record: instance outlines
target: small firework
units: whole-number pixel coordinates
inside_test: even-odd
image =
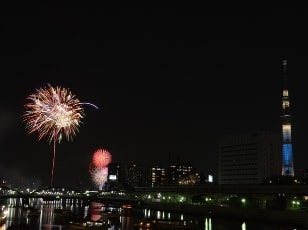
[[[99,168],[93,167],[90,172],[91,174],[92,180],[96,186],[97,185],[99,188],[99,190],[103,190],[102,189],[104,185],[106,181],[107,183],[108,177],[108,167]]]
[[[111,161],[111,155],[107,150],[101,149],[99,149],[95,151],[93,155],[92,162],[94,166],[100,168],[108,166],[108,165]]]
[[[103,187],[106,182],[107,182],[108,178],[108,166],[111,162],[111,155],[107,150],[101,149],[97,149],[93,154],[92,161],[89,166],[89,170],[92,178],[93,183],[99,187],[99,190],[102,190]]]

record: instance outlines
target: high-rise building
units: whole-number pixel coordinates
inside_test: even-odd
[[[156,165],[152,167],[151,166],[148,180],[148,184],[152,187],[158,186],[160,185],[164,185],[166,181],[166,173],[164,168],[158,165]]]
[[[135,186],[144,186],[144,171],[143,167],[139,165],[132,161],[126,165],[125,174],[126,175],[125,179],[125,183],[130,186],[134,187]]]
[[[112,181],[116,181],[123,182],[124,174],[123,166],[121,164],[112,162],[113,163],[108,164],[108,180]]]
[[[197,177],[196,178],[196,183],[200,181],[200,176],[196,171],[196,169],[192,166],[190,162],[170,162],[168,166],[168,171],[167,169],[168,175],[168,183],[171,184],[179,184],[183,182],[184,181],[186,181],[193,176]]]
[[[280,175],[281,167],[281,137],[279,133],[275,133],[263,131],[264,132],[259,132],[242,134],[225,136],[220,137],[219,143],[218,176],[218,184],[261,184],[267,178]]]
[[[200,181],[200,175],[197,171],[195,167],[193,167],[191,163],[188,161],[185,162],[181,161],[180,155],[175,155],[172,157],[170,153],[169,156],[169,162],[167,168],[167,183],[170,184],[180,184],[185,182],[186,183],[192,179],[193,178],[195,178],[194,183],[199,183]]]
[[[294,176],[293,159],[292,139],[291,132],[292,134],[291,125],[290,104],[289,93],[287,85],[287,62],[285,59],[283,62],[283,78],[284,84],[282,92],[282,116],[281,114],[282,122],[282,170],[281,175],[284,176]]]

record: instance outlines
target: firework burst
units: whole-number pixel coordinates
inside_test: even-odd
[[[90,172],[92,179],[93,183],[99,187],[99,190],[103,190],[102,189],[104,185],[106,181],[107,183],[108,177],[108,167],[104,167],[100,168],[96,167],[92,167],[90,171]]]
[[[102,189],[105,183],[108,179],[108,166],[111,162],[112,157],[111,156],[110,152],[106,151],[108,150],[100,149],[99,149],[94,152],[92,157],[92,161],[89,166],[89,171],[92,178],[93,183],[99,187],[99,190],[103,190]]]
[[[60,143],[64,135],[70,142],[79,130],[78,129],[81,123],[81,119],[85,116],[84,110],[81,104],[88,104],[92,105],[96,108],[98,108],[92,104],[88,103],[81,103],[68,89],[60,87],[53,87],[49,84],[44,88],[36,89],[36,93],[30,94],[27,98],[30,102],[24,105],[26,111],[22,116],[22,120],[25,122],[28,135],[38,131],[38,141],[45,137],[48,139],[49,143],[53,142],[54,149],[51,178],[51,186],[53,186],[54,163],[55,159],[55,148],[56,142]]]
[[[99,149],[95,151],[93,155],[93,159],[92,161],[94,165],[95,166],[100,168],[105,167],[111,162],[111,155],[107,150],[101,149]]]
[[[68,89],[59,87],[53,87],[49,84],[48,87],[38,89],[35,94],[31,94],[27,99],[31,101],[24,105],[26,111],[22,118],[26,125],[29,134],[36,132],[38,132],[38,141],[45,137],[50,141],[55,140],[61,142],[63,135],[69,140],[72,140],[72,137],[76,135],[79,126],[84,115],[84,110],[79,100]]]

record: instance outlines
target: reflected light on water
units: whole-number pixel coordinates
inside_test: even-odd
[[[146,212],[145,216],[148,217],[152,216],[151,215],[151,210],[149,209],[144,210],[146,211]]]
[[[249,228],[246,223],[240,220],[218,219],[202,216],[192,218],[191,216],[186,216],[187,214],[174,213],[160,210],[159,211],[147,208],[137,209],[132,210],[132,205],[121,205],[120,216],[110,218],[106,217],[105,213],[102,214],[102,210],[117,209],[120,207],[106,203],[96,202],[87,203],[73,202],[65,203],[61,201],[45,201],[36,208],[34,214],[29,215],[33,210],[29,209],[28,205],[23,205],[15,200],[12,203],[9,199],[8,204],[8,217],[6,221],[3,225],[0,225],[0,230],[5,230],[9,227],[14,225],[19,226],[31,226],[31,229],[40,229],[40,230],[60,228],[66,229],[69,227],[67,220],[60,211],[63,210],[83,218],[95,220],[107,218],[107,222],[110,226],[109,230],[113,229],[124,230],[133,229],[135,223],[139,223],[139,221],[145,219],[182,220],[186,221],[191,220],[200,227],[199,229],[209,230],[216,229],[239,229],[243,230],[250,229],[287,229],[283,226],[279,227],[261,223],[256,223],[256,224],[249,222]],[[295,226],[289,228],[290,229],[296,230]]]
[[[156,214],[157,219],[161,219],[161,211],[157,211],[157,216]]]
[[[129,216],[124,216],[126,217],[121,216],[120,219],[120,221],[122,229],[130,229],[132,225],[132,218]]]
[[[102,217],[101,212],[103,205],[102,203],[98,202],[91,202],[91,205],[89,210],[90,220],[93,221],[99,221]]]
[[[170,212],[168,213],[164,211],[157,211],[156,215],[156,219],[167,219],[165,218],[170,219]],[[151,216],[146,216],[149,217]]]
[[[211,218],[205,218],[205,230],[212,230],[212,223]]]
[[[246,230],[246,223],[244,221],[241,226],[241,230]]]
[[[159,219],[170,219],[171,217],[171,213],[169,212],[167,212],[159,210],[157,211],[149,209],[144,209],[143,212],[143,217],[145,218],[152,219],[150,218]],[[180,217],[181,220],[184,220],[184,216],[183,213]]]

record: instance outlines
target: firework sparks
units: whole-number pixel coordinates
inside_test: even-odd
[[[93,159],[92,161],[94,165],[95,166],[100,168],[105,167],[111,162],[111,155],[107,150],[101,149],[99,149],[95,151],[93,155]]]
[[[98,107],[90,103],[81,103],[68,89],[60,87],[52,87],[49,83],[48,86],[44,88],[37,89],[36,93],[30,94],[27,98],[30,102],[24,105],[26,111],[22,116],[22,120],[25,122],[28,135],[38,131],[38,141],[45,137],[49,140],[49,143],[53,142],[54,149],[53,154],[53,159],[51,177],[51,186],[53,186],[53,180],[55,156],[55,146],[57,141],[60,143],[64,135],[68,141],[72,141],[73,136],[75,136],[79,130],[78,129],[81,123],[81,119],[85,116],[84,110],[81,104],[88,104],[93,106],[98,109]]]
[[[89,166],[89,170],[92,178],[93,183],[99,187],[99,190],[103,190],[102,189],[105,183],[108,179],[108,166],[111,162],[112,157],[111,156],[110,152],[107,151],[107,150],[101,149],[97,149],[93,154],[92,161]]]
[[[90,173],[92,178],[93,183],[99,187],[99,190],[103,190],[102,189],[105,183],[108,179],[108,167],[104,167],[100,168],[96,167],[91,167]]]
[[[25,105],[26,111],[23,116],[23,120],[26,124],[27,129],[29,134],[33,133],[37,131],[39,140],[46,136],[50,143],[53,140],[57,140],[60,144],[63,134],[68,140],[72,140],[72,137],[76,135],[79,126],[84,115],[84,110],[79,100],[68,89],[59,87],[55,88],[49,85],[47,87],[38,89],[35,94],[31,94],[27,99],[31,101]]]
[[[92,164],[94,163],[90,163],[89,171],[93,182],[97,187],[98,185],[99,190],[102,190],[103,187],[106,182],[107,182],[108,178],[108,167],[96,167]]]

